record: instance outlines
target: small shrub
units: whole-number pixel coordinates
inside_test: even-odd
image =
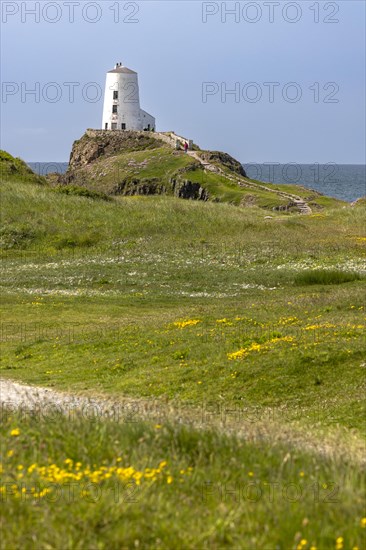
[[[54,238],[51,242],[52,246],[57,250],[66,249],[84,248],[88,248],[96,245],[99,239],[98,235],[95,233],[85,233],[78,235],[73,233],[69,235],[59,235]]]
[[[19,226],[7,225],[0,229],[0,249],[7,250],[15,248],[25,248],[31,242],[35,239],[37,235],[33,229],[27,224],[17,225]]]
[[[58,193],[88,198],[99,200],[111,201],[112,200],[106,193],[93,191],[81,186],[71,185],[60,185],[56,187],[55,186],[54,191]]]
[[[352,272],[346,272],[338,270],[324,270],[313,270],[305,271],[296,275],[294,282],[297,286],[305,285],[313,285],[320,284],[324,285],[339,284],[350,282],[361,279],[361,277],[358,273]]]

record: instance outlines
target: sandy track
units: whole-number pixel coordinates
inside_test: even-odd
[[[261,412],[261,416],[253,416],[253,410],[239,417],[232,414],[222,416],[215,407],[203,408],[155,399],[127,398],[110,399],[103,397],[93,397],[63,392],[41,387],[21,384],[10,380],[0,379],[0,401],[2,414],[9,414],[9,410],[17,410],[26,414],[37,414],[44,417],[59,412],[68,417],[77,413],[85,418],[111,419],[118,422],[127,423],[145,421],[161,424],[167,423],[188,425],[196,429],[214,429],[230,435],[234,435],[251,442],[281,443],[290,444],[295,450],[300,449],[339,460],[360,465],[366,465],[366,442],[357,434],[344,428],[322,431],[320,427],[309,428],[299,424],[285,424],[272,416],[269,420]]]

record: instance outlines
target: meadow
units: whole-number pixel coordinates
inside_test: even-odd
[[[1,527],[5,548],[191,548],[292,549],[365,548],[366,540],[364,469],[365,461],[365,208],[334,205],[306,216],[273,212],[269,220],[261,208],[239,208],[231,204],[185,201],[171,197],[117,197],[110,200],[66,195],[36,184],[7,181],[2,182],[2,349],[0,378],[61,390],[67,394],[111,399],[116,403],[126,397],[138,405],[135,421],[90,419],[78,414],[31,415],[4,409],[1,437],[3,513]],[[165,414],[140,417],[138,407],[140,403],[156,403]],[[67,502],[65,484],[73,481],[77,495]]]

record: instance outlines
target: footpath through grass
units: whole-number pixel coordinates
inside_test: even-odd
[[[288,420],[333,427],[338,424],[364,433],[365,344],[364,331],[365,246],[363,208],[338,209],[312,216],[277,216],[266,221],[261,210],[164,198],[125,198],[114,204],[79,197],[55,195],[52,191],[31,185],[5,186],[4,196],[3,257],[3,315],[1,376],[73,391],[95,392],[176,399],[202,406],[203,401],[225,406],[254,407],[266,413],[269,407]]]
[[[263,422],[268,417],[288,429],[309,429],[309,440],[330,436],[334,446],[324,455],[295,447],[292,443],[273,445],[234,439],[216,430],[203,432],[169,423],[89,423],[86,419],[28,418],[6,415],[3,431],[4,482],[18,485],[24,477],[28,483],[72,480],[117,483],[117,467],[121,462],[121,476],[134,483],[140,478],[138,503],[114,502],[114,492],[103,491],[97,503],[80,498],[64,507],[47,492],[36,501],[24,501],[6,484],[4,539],[29,548],[117,548],[125,547],[236,548],[362,548],[363,489],[358,460],[338,458],[336,437],[350,436],[360,449],[365,435],[365,208],[337,208],[306,216],[274,216],[268,220],[261,209],[185,201],[166,197],[122,198],[111,202],[59,194],[38,185],[3,184],[2,269],[2,336],[1,377],[91,395],[126,396],[179,403],[188,409],[243,414]],[[301,498],[293,500],[283,493],[283,483],[301,486]],[[280,483],[277,503],[264,496],[265,484]],[[254,487],[245,484],[255,480],[263,491],[257,501],[250,500]],[[234,483],[244,485],[244,499],[229,495]],[[333,488],[338,487],[338,502],[323,501],[334,497]],[[218,485],[227,483],[228,490],[220,493]],[[85,527],[75,517],[84,517]]]

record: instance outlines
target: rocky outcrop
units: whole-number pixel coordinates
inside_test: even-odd
[[[176,174],[185,174],[191,172],[193,172],[199,170],[204,170],[204,168],[202,164],[198,161],[194,162],[193,162],[190,164],[177,170]]]
[[[171,179],[172,186],[173,192],[176,197],[185,199],[200,200],[207,201],[209,197],[207,191],[198,183],[194,183],[187,179],[183,180]]]
[[[179,198],[197,200],[208,200],[208,192],[198,183],[194,183],[187,179],[173,178],[171,180],[171,188],[167,189],[163,182],[158,178],[145,178],[141,179],[137,178],[125,178],[116,186],[113,192],[113,195],[131,196],[136,195],[151,195],[172,194]]]
[[[122,151],[131,152],[158,148],[162,145],[149,134],[142,132],[127,131],[121,132],[109,132],[101,130],[87,130],[81,139],[74,142],[70,158],[68,172],[69,173],[78,168],[86,166],[102,156],[107,157]]]
[[[142,179],[134,178],[126,178],[122,180],[114,190],[114,195],[132,196],[137,195],[153,195],[162,194],[166,193],[166,188],[158,178],[146,178]]]
[[[239,175],[246,177],[246,173],[241,163],[239,162],[228,154],[223,152],[215,151],[201,151],[198,153],[202,160],[208,163],[213,164],[217,163],[222,165],[227,168],[231,171]]]
[[[106,176],[110,170],[108,157],[112,157],[123,152],[129,153],[166,147],[159,138],[159,134],[132,131],[116,132],[111,132],[100,130],[87,130],[80,140],[74,141],[67,173],[52,183],[57,184],[71,184],[76,182],[82,186],[88,187],[90,182],[93,182],[94,176],[92,170],[93,163],[104,156],[106,161],[103,165],[103,171],[99,176]],[[158,177],[148,178],[140,178],[138,174],[124,177],[107,192],[113,195],[121,195],[125,196],[171,194],[180,198],[196,200],[208,200],[208,192],[198,183],[192,182],[189,178],[189,173],[204,169],[202,163],[197,160],[179,169],[173,176],[165,181]],[[218,162],[221,158],[226,162],[226,166],[231,166],[233,170],[239,172],[241,164],[224,153],[212,153],[213,158]],[[140,171],[144,168],[146,163],[141,166],[135,163],[133,157],[128,165],[128,167],[136,165],[136,170]]]

